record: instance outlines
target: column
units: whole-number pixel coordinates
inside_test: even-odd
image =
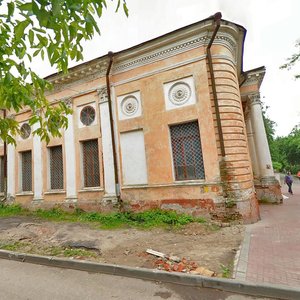
[[[265,129],[263,119],[261,105],[260,97],[259,93],[254,93],[256,94],[249,95],[251,109],[250,110],[251,123],[253,131],[254,137],[255,146],[257,158],[261,179],[264,181],[268,181],[268,179],[275,180],[271,157],[268,143]]]
[[[42,150],[42,145],[40,137],[41,136],[35,135],[33,137],[33,160],[34,180],[34,194],[33,203],[39,203],[39,202],[43,201],[43,171]],[[38,124],[34,124],[33,127],[33,131],[37,129],[38,128]]]
[[[15,170],[15,146],[11,144],[8,144],[7,147],[7,200],[10,201],[14,201],[15,195],[15,175],[16,177]]]
[[[246,120],[246,126],[248,142],[250,155],[252,166],[253,171],[254,175],[254,178],[259,178],[260,176],[260,171],[259,167],[258,162],[255,145],[254,136],[251,120],[251,119],[248,114],[248,118]]]
[[[103,157],[104,171],[104,187],[105,193],[103,199],[104,202],[113,202],[113,203],[117,202],[117,199],[115,183],[115,174],[113,152],[111,130],[109,111],[107,91],[106,87],[99,90],[100,101],[99,106],[100,115],[102,138]]]
[[[66,161],[65,165],[66,167],[66,202],[77,202],[76,177],[76,169],[75,148],[74,131],[73,114],[67,115],[68,123],[68,127],[64,133],[64,140],[65,152],[64,156]],[[65,102],[68,107],[72,109],[72,99],[68,98]]]

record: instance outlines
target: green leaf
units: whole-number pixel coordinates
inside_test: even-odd
[[[118,2],[115,12],[117,12],[120,6],[121,2],[121,0],[118,0]]]
[[[32,11],[32,3],[24,3],[26,4],[19,5],[18,8],[22,11]]]
[[[30,29],[28,36],[29,41],[31,46],[33,45],[34,39],[34,32],[31,30]]]
[[[9,18],[13,15],[15,8],[15,4],[12,2],[11,2],[7,4],[8,10],[8,19],[11,19]]]
[[[52,3],[52,11],[54,16],[58,16],[60,14],[62,6],[62,1],[60,0],[53,0]]]
[[[45,37],[44,37],[39,34],[37,34],[37,37],[42,45],[42,46],[46,47],[48,44],[48,39]]]
[[[123,4],[123,9],[125,13],[125,14],[128,18],[129,13],[128,12],[128,8],[125,2]]]
[[[18,22],[16,26],[15,27],[14,31],[16,40],[20,40],[24,36],[24,32],[26,28],[30,23],[31,22],[27,20],[23,20],[25,21]]]

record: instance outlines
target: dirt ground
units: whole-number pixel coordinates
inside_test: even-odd
[[[93,257],[73,257],[77,259],[95,260],[104,263],[132,266],[133,267],[157,268],[157,257],[145,252],[148,248],[194,262],[199,266],[204,267],[215,272],[219,276],[229,275],[228,269],[232,269],[234,258],[243,238],[244,230],[244,225],[234,225],[217,229],[206,224],[192,223],[179,229],[161,229],[141,230],[129,228],[125,229],[106,230],[96,229],[88,225],[76,223],[49,222],[27,217],[11,217],[7,218],[0,218],[0,249],[17,243],[18,248],[11,250],[47,255],[53,255],[53,248],[58,247],[64,249],[84,249],[94,253]]]

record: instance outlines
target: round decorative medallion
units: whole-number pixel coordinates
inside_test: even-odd
[[[80,115],[80,119],[83,124],[87,126],[91,125],[95,119],[95,109],[91,106],[85,106],[81,111]]]
[[[26,139],[30,136],[31,132],[31,128],[29,124],[27,123],[25,123],[21,126],[20,131],[20,137],[21,135],[22,139]]]
[[[187,83],[183,82],[177,82],[171,86],[169,92],[169,99],[173,104],[178,105],[182,105],[188,101],[190,99],[191,95],[191,89],[189,85]]]
[[[134,115],[137,111],[139,107],[139,103],[136,97],[135,97],[131,95],[124,98],[121,103],[121,107],[122,113],[128,116],[130,116]]]

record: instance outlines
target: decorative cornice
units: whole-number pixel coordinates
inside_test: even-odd
[[[54,84],[56,90],[61,88],[62,85],[63,87],[67,84],[84,79],[85,80],[89,80],[96,77],[100,77],[105,76],[107,70],[108,62],[106,58],[105,59],[101,58],[98,58],[98,59],[88,62],[73,68],[69,70],[69,73],[65,74],[56,74],[52,75],[47,78],[46,78],[50,83]]]
[[[207,45],[210,39],[206,32],[199,35],[190,37],[187,39],[174,42],[164,47],[160,47],[156,49],[138,56],[124,60],[125,61],[116,62],[113,67],[113,74],[115,74],[123,72],[139,67],[162,60],[187,51],[203,46]],[[232,35],[224,32],[220,31],[215,39],[214,44],[222,45],[229,49],[233,56],[235,63],[237,63],[237,47],[236,42]]]
[[[253,70],[251,70],[247,72],[245,72],[245,80],[242,85],[243,87],[245,86],[256,85],[254,84],[258,85],[258,89],[260,87],[264,77],[265,73],[265,69],[266,68],[262,67],[261,68]]]

